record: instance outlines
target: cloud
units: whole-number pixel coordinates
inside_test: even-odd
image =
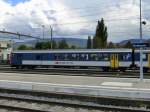
[[[49,30],[49,26],[55,24],[56,26],[57,27],[53,26],[56,31],[59,30],[57,33],[66,31],[72,33],[76,33],[84,26],[82,25],[74,25],[73,27],[70,25],[63,25],[64,24],[62,23],[67,23],[69,17],[72,13],[76,16],[78,16],[78,14],[72,11],[70,11],[71,9],[66,6],[59,0],[31,0],[27,2],[20,3],[14,6],[12,6],[8,3],[4,2],[5,1],[0,0],[0,8],[1,6],[4,12],[1,15],[0,25],[9,31],[18,32],[36,35],[40,35],[40,34],[42,30],[42,25],[45,25],[45,29],[43,30],[47,31]],[[68,21],[74,22],[80,20],[86,21],[86,19],[84,18],[72,18]],[[58,13],[58,12],[63,9],[65,9],[65,13]],[[60,26],[56,24],[62,24]],[[35,27],[37,31],[34,29]],[[44,33],[48,33],[50,32],[46,32]],[[36,32],[32,32],[34,31]],[[61,35],[60,33],[59,35]]]
[[[4,0],[0,0],[1,13],[0,14],[0,29],[4,28],[8,31],[17,32],[28,34],[32,34],[34,36],[42,36],[42,25],[44,25],[45,38],[49,38],[50,34],[50,25],[52,25],[54,30],[54,36],[63,36],[82,35],[77,37],[83,38],[82,34],[87,37],[86,35],[93,35],[95,31],[96,25],[96,21],[99,19],[104,18],[107,26],[108,26],[109,41],[119,41],[122,39],[134,38],[138,38],[139,34],[139,0],[107,0],[103,1],[95,0],[91,1],[87,0],[75,0],[77,1],[72,0],[68,1],[68,0],[29,0],[25,2],[21,2],[15,5],[12,5]],[[147,21],[147,25],[143,27],[144,35],[148,37],[149,33],[148,32],[150,20],[149,22],[149,14],[145,11],[143,11],[143,20]],[[144,5],[143,10],[147,10],[150,4],[149,0],[144,0],[143,5]]]

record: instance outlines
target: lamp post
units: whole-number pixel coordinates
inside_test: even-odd
[[[140,81],[143,81],[143,56],[142,45],[140,48]],[[142,0],[140,0],[140,42],[142,43],[143,34],[142,33]]]
[[[53,29],[51,25],[50,25],[51,37],[51,41],[50,39],[51,43],[51,49],[53,49],[53,38],[52,40],[53,36]]]
[[[44,39],[44,30],[45,26],[43,25],[42,24],[43,32],[43,41]]]

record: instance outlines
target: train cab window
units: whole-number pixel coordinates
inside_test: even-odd
[[[24,56],[22,54],[17,54],[17,60],[19,60]]]
[[[15,54],[13,53],[11,53],[11,56],[15,56]]]

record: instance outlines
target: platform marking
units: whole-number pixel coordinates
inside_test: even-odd
[[[132,83],[128,83],[116,82],[104,82],[100,85],[107,86],[114,86],[127,87],[132,87],[133,84]]]
[[[125,87],[121,87],[117,86],[119,87],[115,86],[117,87],[113,86],[101,86],[103,85],[99,86],[93,86],[81,85],[77,85],[63,84],[46,83],[34,82],[29,82],[19,81],[5,80],[0,80],[0,83],[4,82],[5,85],[6,83],[13,84],[18,84],[18,85],[22,84],[20,85],[24,84],[22,85],[27,84],[27,85],[29,84],[33,86],[39,86],[37,85],[46,86],[53,87],[57,87],[70,88],[68,89],[72,88],[85,89],[94,89],[92,90],[97,89],[101,89],[114,90],[118,91],[123,90],[135,92],[137,91],[141,91],[148,92],[149,94],[150,90],[150,89],[144,88],[139,88]],[[1,83],[0,86],[1,88]]]

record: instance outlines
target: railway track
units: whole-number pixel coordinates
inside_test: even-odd
[[[127,78],[139,78],[139,72],[138,70],[134,71],[130,70],[124,72],[120,71],[116,71],[104,72],[98,69],[79,69],[63,68],[46,68],[30,69],[31,70],[27,69],[16,69],[9,67],[11,66],[7,66],[1,67],[0,65],[0,72],[3,73],[17,73],[30,74],[51,75],[57,75],[74,76],[81,76],[98,77],[110,77]],[[149,73],[144,73],[144,78],[150,79],[150,73],[148,72]]]
[[[21,107],[11,106],[4,105],[0,105],[0,109],[3,109],[13,111],[26,112],[49,112],[51,111],[46,111],[34,109],[25,108]]]
[[[55,106],[57,105],[58,107],[67,108],[68,108],[68,107],[73,109],[73,108],[77,109],[81,108],[79,109],[85,109],[85,110],[87,109],[88,110],[84,112],[92,112],[90,111],[95,112],[95,111],[98,112],[108,112],[106,111],[111,112],[111,111],[114,112],[149,112],[150,110],[145,108],[125,107],[121,106],[105,105],[90,105],[90,103],[88,104],[69,103],[60,101],[61,102],[55,101],[51,101],[39,99],[40,100],[34,99],[32,99],[31,97],[27,98],[18,96],[20,97],[6,96],[5,94],[4,97],[1,93],[0,98],[1,101],[2,99],[7,101],[15,101],[20,103],[22,102],[26,102],[31,104],[36,103],[40,105],[51,105]],[[13,111],[30,112],[54,112],[52,111],[51,110],[52,106],[51,108],[38,109],[35,109],[35,107],[31,108],[32,107],[28,107],[24,105],[22,106],[24,107],[16,106],[15,106],[13,102],[12,105],[8,104],[0,104],[0,109],[4,109]],[[65,112],[66,112],[65,109],[62,111]],[[60,112],[62,110],[58,111]]]
[[[137,78],[139,77],[138,72],[132,72],[130,71],[128,72],[129,71],[123,72],[118,71],[114,72],[103,72],[99,70],[94,70],[88,69],[82,70],[84,69],[79,70],[81,69],[61,69],[63,68],[55,69],[56,68],[52,69],[37,69],[33,70],[23,69],[19,69],[19,70],[7,68],[8,69],[3,68],[5,69],[0,68],[0,72],[3,73],[16,73],[31,74],[35,74],[50,75],[59,75],[74,76],[82,76],[97,77],[112,77],[127,78]],[[144,73],[144,77],[146,78],[150,78],[150,73]]]

